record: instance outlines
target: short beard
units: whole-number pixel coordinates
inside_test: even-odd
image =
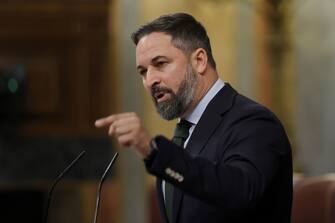
[[[186,72],[185,79],[181,83],[176,94],[171,89],[163,87],[154,86],[151,92],[156,92],[160,91],[171,94],[171,99],[159,103],[154,99],[155,106],[157,111],[163,119],[168,120],[172,120],[181,116],[188,108],[194,99],[197,87],[197,77],[195,72],[189,64]]]

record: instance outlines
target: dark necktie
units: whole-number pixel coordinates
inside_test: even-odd
[[[189,130],[192,125],[193,124],[183,119],[181,119],[181,120],[177,125],[174,132],[174,137],[173,135],[172,141],[176,144],[182,147],[183,147],[184,144],[189,135]],[[165,207],[168,219],[170,223],[172,222],[173,198],[173,185],[165,181]]]

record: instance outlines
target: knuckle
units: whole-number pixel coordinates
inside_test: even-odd
[[[136,124],[137,122],[138,124],[139,120],[138,116],[133,116],[132,119]]]
[[[137,116],[137,113],[133,112],[129,113],[134,116]]]

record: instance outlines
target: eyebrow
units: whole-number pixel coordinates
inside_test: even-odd
[[[165,56],[157,55],[159,56],[157,56],[152,59],[151,58],[151,63],[157,63],[158,60],[163,59],[169,59]],[[138,69],[136,70],[145,69],[146,69],[144,66],[140,65],[139,64],[136,68]]]
[[[152,63],[156,63],[158,60],[163,59],[167,59],[167,57],[166,56],[162,56],[161,55],[154,57],[151,61]]]

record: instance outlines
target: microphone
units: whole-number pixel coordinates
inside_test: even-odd
[[[53,183],[50,190],[49,190],[47,203],[46,205],[44,219],[43,223],[47,223],[48,219],[48,215],[50,203],[53,191],[54,191],[55,187],[57,184],[63,177],[78,161],[85,153],[85,151],[82,151],[65,169],[61,172]]]
[[[99,207],[100,203],[100,199],[102,187],[102,185],[105,181],[107,177],[107,175],[113,164],[118,156],[118,153],[116,152],[113,157],[112,159],[105,170],[105,171],[100,180],[97,191],[96,205],[95,210],[94,216],[93,223],[96,223],[97,220]]]

